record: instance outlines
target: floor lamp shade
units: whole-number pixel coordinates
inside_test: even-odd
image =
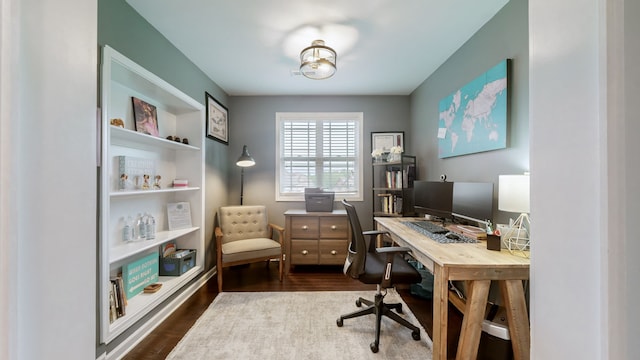
[[[243,145],[243,150],[241,155],[238,159],[236,163],[237,166],[242,167],[250,167],[255,165],[255,161],[251,156],[248,151],[248,149],[247,145]]]
[[[241,168],[241,176],[240,199],[240,205],[243,205],[244,179],[244,167],[250,167],[255,165],[255,160],[251,156],[248,151],[247,145],[243,145],[243,149],[242,153],[235,164]]]

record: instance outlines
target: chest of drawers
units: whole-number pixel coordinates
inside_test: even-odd
[[[346,258],[348,245],[351,234],[347,216],[345,210],[335,210],[331,212],[307,212],[303,210],[287,210],[285,214],[285,241],[286,267],[284,271],[288,272],[293,265],[342,265]]]

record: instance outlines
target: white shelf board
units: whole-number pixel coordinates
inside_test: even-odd
[[[124,197],[142,195],[150,195],[160,193],[167,193],[189,191],[195,191],[200,190],[200,187],[178,187],[176,188],[167,188],[155,190],[145,190],[123,191],[115,191],[110,193],[110,197]]]
[[[150,149],[154,150],[160,148],[176,150],[184,150],[199,151],[199,148],[191,145],[169,140],[162,138],[138,132],[115,126],[110,126],[111,138],[111,144],[141,149]]]
[[[130,242],[110,248],[109,264],[116,263],[127,258],[158,246],[171,240],[175,239],[192,232],[197,231],[200,227],[193,227],[184,229],[156,232],[156,238],[152,240],[143,240],[135,242]]]
[[[117,319],[109,325],[109,335],[106,340],[109,342],[147,314],[149,309],[153,308],[161,303],[171,295],[179,288],[183,286],[199,274],[202,270],[202,266],[196,266],[181,276],[160,276],[158,282],[163,284],[158,292],[148,294],[143,292],[127,300],[126,313],[123,317]]]

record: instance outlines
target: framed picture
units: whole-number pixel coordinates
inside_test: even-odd
[[[404,151],[404,132],[371,132],[371,151],[378,150],[382,153],[389,153],[391,148],[395,146],[400,146]]]
[[[132,97],[133,107],[133,111],[135,123],[135,128],[137,132],[139,132],[154,136],[159,136],[158,124],[157,115],[157,110],[155,106],[135,97]]]
[[[218,141],[228,145],[228,109],[207,92],[205,92],[206,96],[206,135],[207,137]]]

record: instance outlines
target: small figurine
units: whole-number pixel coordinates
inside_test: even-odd
[[[185,144],[189,144],[189,142],[187,138],[183,138],[182,143]]]
[[[127,189],[127,185],[128,177],[125,173],[121,174],[119,182],[119,190],[125,190]]]
[[[173,136],[169,135],[166,139],[170,141],[174,141],[174,140]]]
[[[161,176],[156,174],[155,179],[153,186],[154,189],[161,189],[161,183],[160,185]]]
[[[144,190],[148,190],[150,187],[149,180],[150,176],[146,174],[143,175],[143,180],[142,189]]]
[[[111,119],[110,124],[114,126],[124,128],[124,121],[122,119],[118,118],[113,118],[115,119]]]

